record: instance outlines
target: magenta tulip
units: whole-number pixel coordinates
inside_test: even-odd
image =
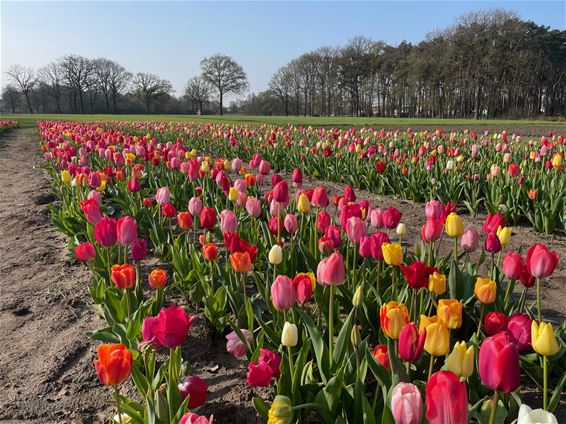
[[[468,420],[468,400],[466,383],[461,381],[452,371],[440,371],[433,374],[429,379],[425,387],[426,397],[426,418],[430,424],[467,424]]]
[[[117,230],[116,228],[117,224],[115,219],[111,218],[101,218],[95,226],[94,229],[94,236],[97,242],[103,247],[108,248],[114,246],[117,240]]]
[[[340,285],[344,283],[345,279],[344,257],[338,252],[334,252],[327,258],[322,259],[319,263],[317,269],[317,279],[321,284],[328,285]]]
[[[550,276],[554,271],[558,262],[558,253],[555,251],[549,251],[545,245],[541,243],[536,243],[530,247],[527,253],[526,265],[529,272],[532,276],[539,279]]]
[[[424,328],[419,335],[418,326],[413,322],[404,325],[399,334],[398,344],[399,356],[403,361],[414,362],[420,360],[423,350],[426,337],[426,328]]]
[[[119,244],[123,246],[129,246],[133,244],[137,239],[137,224],[134,218],[130,216],[124,216],[117,221],[117,239]]]
[[[518,349],[507,331],[502,331],[494,335],[486,338],[482,343],[480,347],[478,367],[480,376],[484,385],[491,390],[509,393],[513,392],[520,384],[520,369]]]

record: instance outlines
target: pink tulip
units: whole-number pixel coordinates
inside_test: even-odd
[[[365,224],[363,220],[355,216],[348,219],[346,225],[346,233],[351,243],[358,244],[361,238],[367,234],[367,229]]]
[[[334,225],[330,225],[326,228],[325,232],[325,236],[331,240],[335,248],[339,248],[342,245],[341,234],[340,228]]]
[[[522,257],[519,253],[515,252],[508,252],[503,261],[502,270],[504,274],[508,280],[519,280],[520,278],[523,267],[524,266]]]
[[[408,383],[400,382],[393,389],[391,397],[391,411],[396,424],[418,424],[421,422],[423,414],[423,404],[422,397],[419,390],[415,385]]]
[[[88,195],[88,199],[94,200],[98,205],[100,207],[102,203],[102,197],[101,193],[95,190],[90,190],[89,194]]]
[[[460,244],[463,250],[468,253],[471,253],[477,249],[479,242],[479,236],[477,230],[470,228],[465,231],[460,240]]]
[[[88,262],[96,257],[96,250],[93,244],[89,242],[84,242],[75,247],[74,252],[77,259],[84,262]]]
[[[379,229],[383,228],[383,211],[379,208],[374,208],[370,213],[370,220],[371,226],[377,229]]]
[[[366,258],[371,257],[372,255],[371,245],[372,243],[372,237],[370,236],[365,235],[360,238],[359,249],[359,253],[361,257]]]
[[[402,217],[402,213],[396,208],[392,207],[389,207],[383,214],[383,223],[385,227],[389,229],[393,229],[396,228],[400,221]]]
[[[168,187],[162,187],[157,190],[157,191],[155,195],[155,199],[157,203],[157,204],[161,205],[165,204],[170,203],[170,193]]]
[[[89,173],[88,178],[88,183],[89,187],[94,188],[98,188],[101,184],[101,180],[100,175],[97,171],[93,171]]]
[[[422,355],[426,336],[426,327],[419,333],[417,325],[413,322],[404,325],[399,334],[398,344],[399,356],[403,361],[414,362],[420,360]]]
[[[144,336],[144,341],[153,343],[157,343],[161,346],[171,349],[181,345],[185,339],[189,331],[192,324],[193,318],[188,315],[185,310],[175,305],[162,309],[156,317],[146,317],[143,324],[146,329],[146,335],[151,339],[147,340]]]
[[[326,229],[331,223],[331,219],[330,214],[324,211],[319,211],[317,215],[316,227],[318,232],[323,233]]]
[[[229,232],[233,233],[237,231],[238,225],[238,221],[236,215],[230,210],[225,210],[220,213],[221,223],[220,227],[222,234]]]
[[[281,311],[291,309],[296,303],[296,296],[292,281],[288,276],[284,275],[278,275],[273,283],[271,287],[271,299],[274,306],[277,310]]]
[[[94,225],[98,223],[102,218],[102,213],[100,209],[100,206],[95,199],[88,199],[86,200],[80,201],[80,206],[83,212],[88,223]]]
[[[269,174],[271,170],[269,162],[265,160],[261,160],[259,166],[258,170],[261,175],[267,175]]]
[[[382,245],[390,242],[389,236],[383,232],[378,231],[374,233],[373,232],[372,236],[372,245],[371,243],[372,257],[376,260],[384,260],[383,256]]]
[[[226,336],[227,343],[226,346],[227,351],[237,358],[243,357],[248,351],[248,350],[244,342],[243,342],[235,331],[233,331]],[[240,329],[243,335],[246,339],[249,345],[253,342],[253,337],[250,331],[246,329]]]
[[[180,422],[179,420],[179,424],[213,424],[213,416],[211,415],[209,419],[204,416],[198,415],[197,414],[192,412],[188,412],[182,416]]]
[[[319,263],[317,269],[317,279],[321,284],[330,285],[340,285],[344,283],[345,279],[344,257],[338,252],[334,252],[327,258],[322,259]]]
[[[284,226],[286,231],[290,234],[294,234],[298,229],[298,225],[297,216],[294,214],[287,214],[285,217],[284,222]]]
[[[101,218],[95,226],[94,229],[94,237],[100,246],[108,248],[114,246],[117,240],[116,220],[112,218]]]
[[[441,202],[437,200],[433,200],[428,202],[425,204],[425,215],[427,219],[437,218],[435,219],[437,219],[441,217],[443,212],[443,206]]]
[[[137,239],[137,224],[134,218],[130,216],[124,216],[117,221],[117,239],[119,244],[123,246],[129,246],[133,244]]]
[[[293,186],[298,187],[300,187],[302,184],[303,179],[303,175],[300,167],[298,167],[294,169],[292,175],[292,180]]]
[[[327,194],[325,188],[321,186],[318,186],[314,189],[311,201],[312,205],[316,207],[321,208],[327,207],[329,203],[329,199]]]
[[[178,389],[180,393],[183,400],[189,396],[188,407],[192,409],[197,408],[205,403],[208,387],[205,381],[197,376],[192,375],[185,377],[182,383],[178,384]]]
[[[536,243],[530,247],[527,253],[526,264],[528,270],[533,277],[538,278],[544,278],[550,276],[554,271],[558,263],[558,253],[555,251],[549,251],[545,245],[541,243]]]
[[[145,240],[146,239],[137,239],[133,244],[131,247],[131,254],[132,260],[138,264],[141,260],[145,259],[147,251],[147,244]]]
[[[232,160],[231,164],[231,168],[233,172],[238,172],[242,166],[243,164],[242,160],[238,158],[236,158]]]
[[[467,424],[468,420],[468,400],[466,383],[461,381],[452,371],[440,371],[433,374],[429,379],[426,385],[426,418],[430,424]]]
[[[507,325],[507,330],[511,333],[510,335],[520,353],[531,348],[531,330],[532,320],[528,314],[513,314],[509,319]]]
[[[423,226],[421,230],[421,235],[422,239],[425,243],[437,241],[442,234],[444,226],[443,221],[439,218],[428,218],[426,222]]]
[[[198,215],[199,215],[202,210],[203,206],[202,201],[199,197],[193,197],[189,200],[188,205],[188,209],[191,214],[194,217]]]
[[[254,197],[249,197],[246,202],[246,209],[249,215],[255,218],[259,217],[261,213],[261,205],[259,199],[258,199]]]

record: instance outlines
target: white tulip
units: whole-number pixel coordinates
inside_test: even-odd
[[[519,410],[519,412],[517,424],[558,424],[556,417],[551,413],[542,409],[538,409],[532,410],[527,404],[522,404]]]

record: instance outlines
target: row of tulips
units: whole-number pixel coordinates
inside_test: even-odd
[[[527,220],[537,231],[551,233],[566,226],[566,179],[564,175],[564,137],[551,132],[537,139],[526,139],[516,134],[465,131],[460,133],[429,132],[377,130],[373,128],[349,129],[320,129],[309,127],[238,126],[221,124],[187,123],[139,123],[111,123],[104,126],[117,131],[111,135],[129,134],[138,137],[147,161],[165,160],[171,168],[179,167],[183,159],[170,154],[165,156],[146,148],[146,141],[165,140],[193,146],[199,151],[206,152],[222,157],[236,157],[248,162],[254,157],[266,159],[256,167],[260,174],[267,175],[270,171],[269,163],[279,171],[290,171],[299,166],[310,175],[325,180],[347,183],[356,188],[367,189],[380,194],[392,193],[406,198],[424,202],[432,197],[445,202],[455,202],[464,205],[473,216],[480,210],[502,214],[512,224]]]
[[[0,120],[0,134],[10,129],[16,128],[19,125],[17,121],[9,120]]]
[[[39,124],[46,165],[54,179],[54,191],[61,203],[52,209],[53,223],[69,236],[73,254],[94,272],[90,292],[96,308],[109,324],[89,335],[102,342],[96,367],[101,381],[113,387],[119,422],[212,422],[187,410],[200,407],[206,398],[207,383],[192,374],[180,350],[193,321],[183,308],[171,303],[176,291],[202,311],[215,331],[226,335],[228,352],[248,362],[247,384],[256,387],[276,386],[275,399],[253,398],[254,408],[271,423],[301,422],[315,416],[324,423],[421,423],[510,422],[518,416],[519,424],[557,422],[553,415],[565,383],[564,324],[555,329],[542,318],[541,281],[553,274],[559,259],[557,253],[537,242],[524,253],[511,250],[512,230],[503,214],[490,213],[480,230],[465,228],[454,203],[427,202],[419,241],[410,249],[402,240],[407,238],[402,212],[392,207],[382,208],[358,197],[350,185],[333,198],[322,185],[311,190],[302,188],[302,168],[295,168],[289,181],[271,170],[270,162],[254,154],[246,165],[234,155],[214,158],[200,154],[191,144],[165,143],[94,125],[45,122]],[[541,387],[543,408],[532,410],[521,401],[521,389],[530,384]],[[139,268],[148,252],[170,265],[169,270],[153,269],[145,285]],[[139,391],[137,399],[126,398],[118,392],[118,384],[130,377]],[[162,158],[184,158],[178,168]],[[528,302],[529,289],[534,287],[536,302]]]

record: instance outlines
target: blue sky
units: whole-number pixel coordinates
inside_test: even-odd
[[[178,95],[187,79],[199,73],[199,63],[203,57],[218,52],[233,56],[246,70],[252,91],[265,89],[273,72],[298,55],[325,45],[340,46],[358,34],[395,44],[403,40],[418,42],[428,33],[452,24],[456,18],[467,12],[496,7],[502,7],[516,11],[522,18],[561,29],[566,28],[566,1],[372,1],[360,2],[346,1],[334,2],[318,1],[258,2],[136,2],[132,1],[68,2],[13,2],[0,0],[1,28],[1,84],[6,84],[5,72],[13,63],[36,68],[68,53],[76,53],[90,58],[105,57],[116,60],[132,72],[152,72],[171,81]]]

